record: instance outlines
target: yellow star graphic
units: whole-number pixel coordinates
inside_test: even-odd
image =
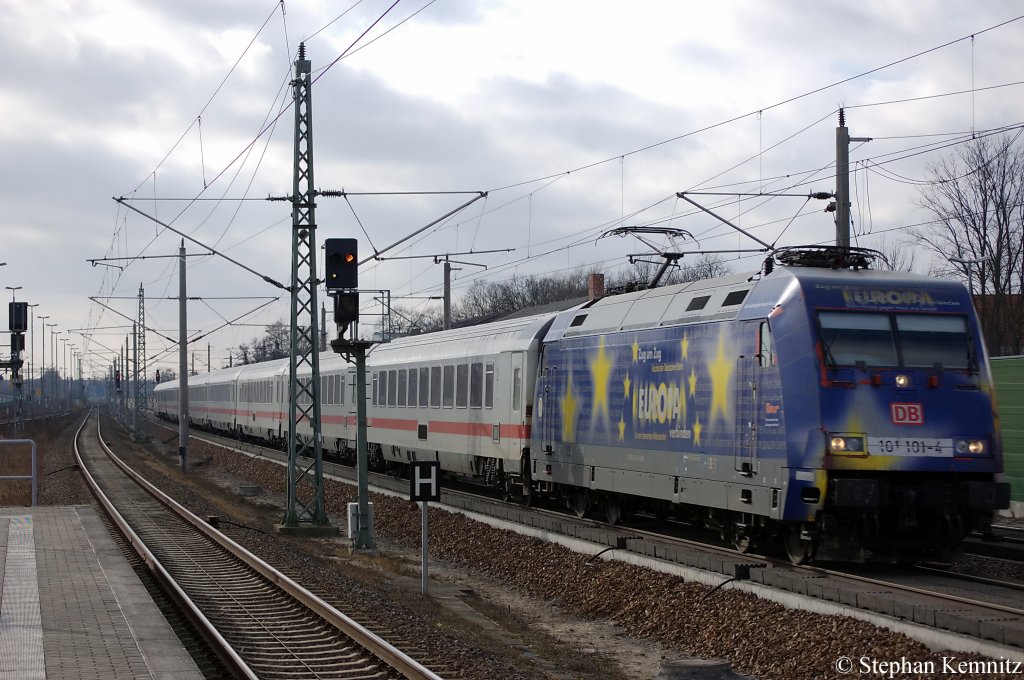
[[[631,347],[632,353],[632,362],[637,364],[638,360],[639,350],[640,346],[635,339]]]
[[[624,386],[624,398],[628,399],[630,395],[631,381],[628,373],[624,378],[623,384]]]
[[[689,397],[695,397],[696,391],[696,387],[698,379],[694,369],[691,367],[691,372],[688,379],[689,387]]]
[[[598,352],[590,365],[590,370],[593,387],[593,409],[592,416],[595,420],[602,414],[607,424],[609,417],[608,390],[613,363],[605,351],[605,345],[603,337],[599,342]]]
[[[563,441],[568,443],[574,441],[574,427],[577,402],[573,393],[572,375],[570,371],[566,384],[565,395],[560,401],[562,421],[562,437]]]
[[[699,446],[701,442],[701,434],[703,427],[698,416],[693,426],[694,445]]]
[[[714,421],[718,415],[725,420],[730,412],[730,403],[728,387],[732,374],[733,364],[726,355],[724,334],[720,334],[716,356],[709,366],[708,370],[712,385],[712,394],[709,417],[709,421]]]
[[[626,424],[623,418],[620,415],[620,420],[618,424],[618,441],[624,441],[624,435],[626,427]]]
[[[683,360],[688,359],[688,348],[689,342],[688,337],[684,334],[680,344],[681,348],[681,357]]]

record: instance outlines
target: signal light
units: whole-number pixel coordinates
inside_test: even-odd
[[[334,315],[336,324],[347,324],[359,320],[359,297],[358,293],[351,293],[349,294],[340,294],[334,296]]]
[[[351,238],[331,238],[325,240],[325,285],[328,290],[349,289],[358,288],[358,270],[357,239]]]

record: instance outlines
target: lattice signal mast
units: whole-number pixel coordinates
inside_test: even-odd
[[[292,83],[295,115],[295,126],[292,207],[291,309],[290,314],[288,472],[287,507],[284,519],[278,530],[290,533],[334,533],[336,528],[329,525],[325,507],[322,456],[321,413],[318,338],[315,199],[317,194],[314,183],[311,88],[311,62],[306,59],[304,43],[301,43],[295,65],[295,77]],[[304,421],[309,423],[312,436],[299,438],[296,427]],[[309,365],[311,380],[299,381],[298,371],[304,365]]]

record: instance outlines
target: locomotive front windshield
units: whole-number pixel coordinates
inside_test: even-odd
[[[971,341],[965,316],[953,315],[822,311],[817,314],[826,363],[833,366],[856,366],[862,364],[867,367],[942,368],[953,370],[967,370],[971,365]]]

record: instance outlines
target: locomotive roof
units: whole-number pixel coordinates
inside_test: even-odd
[[[794,282],[802,289],[815,286],[911,286],[932,291],[942,291],[953,297],[967,299],[967,294],[960,283],[911,273],[864,269],[838,269],[778,266],[772,273],[765,275],[755,272],[701,280],[606,297],[560,314],[553,323],[544,341],[613,332],[731,320],[739,318],[764,318],[789,293]]]

